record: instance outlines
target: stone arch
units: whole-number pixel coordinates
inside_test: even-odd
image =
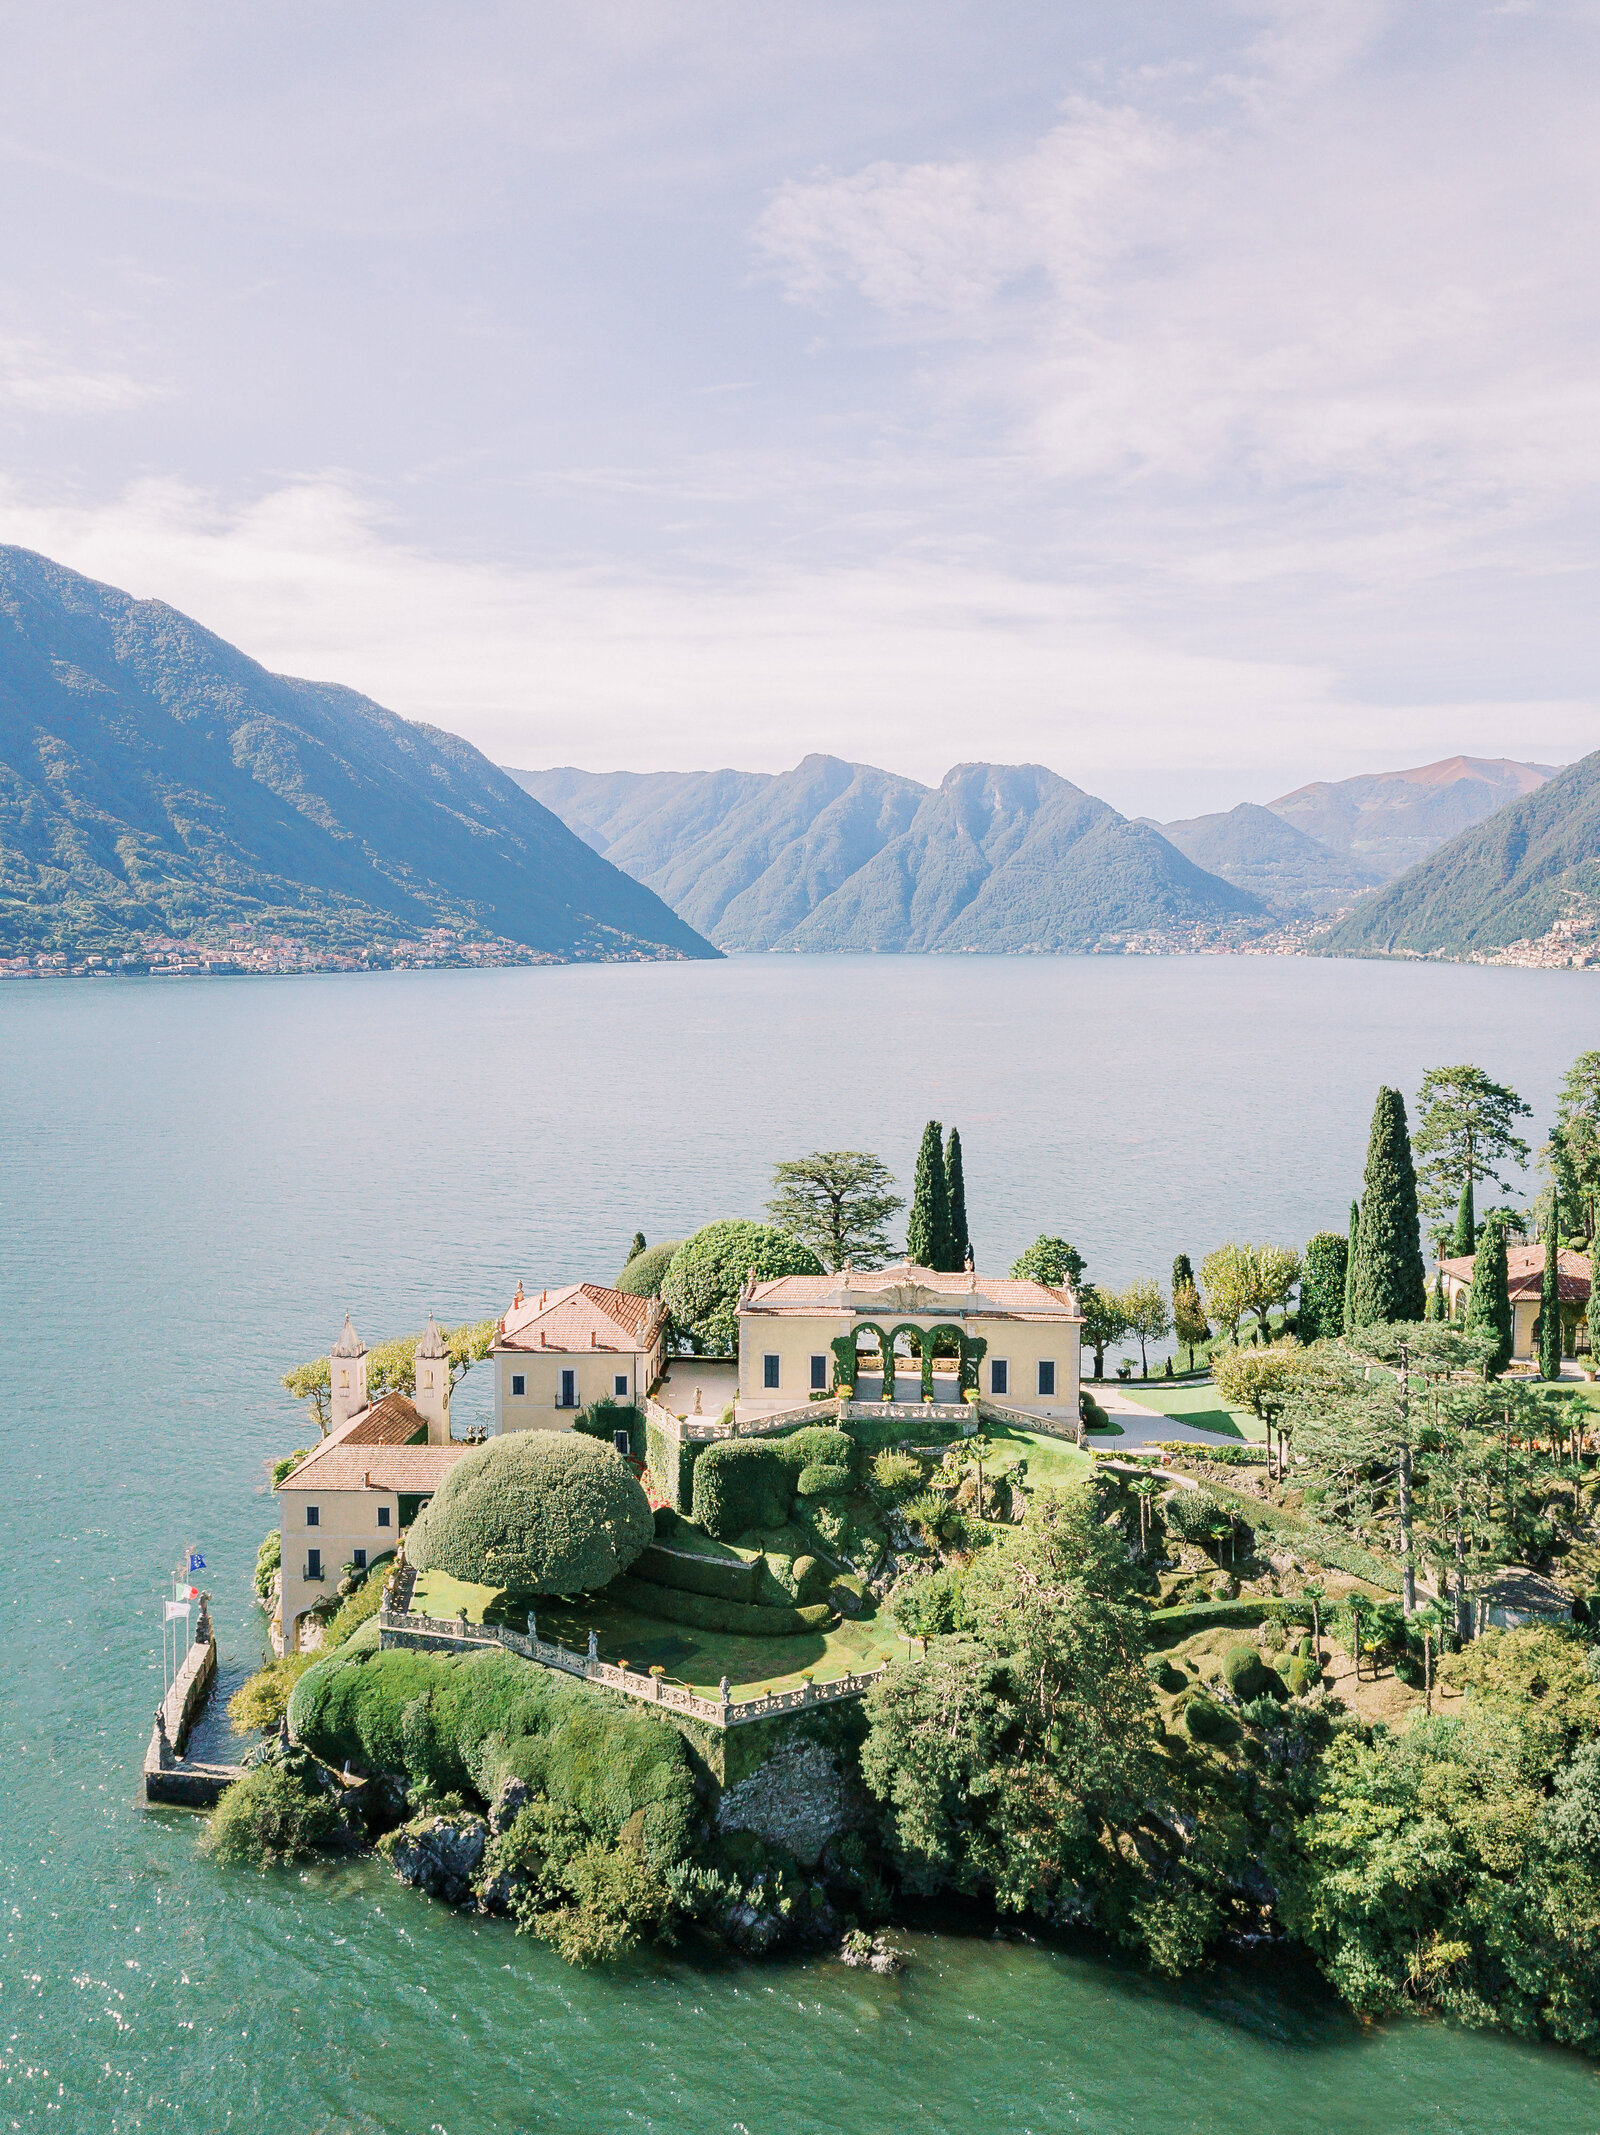
[[[902,1322],[890,1329],[888,1337],[889,1347],[887,1353],[889,1361],[886,1367],[885,1390],[893,1397],[896,1382],[893,1361],[893,1344],[903,1335],[909,1338],[912,1354],[921,1362],[924,1357],[924,1330],[916,1323]],[[921,1367],[926,1380],[926,1363]]]
[[[940,1323],[926,1329],[923,1335],[921,1352],[922,1368],[922,1398],[930,1403],[933,1398],[933,1366],[938,1337],[945,1336],[953,1338],[958,1364],[958,1388],[965,1386],[969,1337],[961,1326],[951,1323]]]
[[[852,1366],[852,1385],[858,1377],[858,1354],[860,1336],[869,1333],[877,1336],[884,1359],[885,1387],[892,1393],[894,1375],[892,1343],[879,1323],[864,1319],[851,1329],[848,1335],[840,1338],[840,1345],[847,1346],[856,1361]]]

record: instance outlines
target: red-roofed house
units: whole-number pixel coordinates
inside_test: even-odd
[[[739,1303],[739,1418],[753,1417],[805,1403],[834,1385],[835,1340],[854,1336],[865,1373],[880,1384],[884,1338],[895,1355],[896,1393],[913,1401],[921,1396],[921,1367],[909,1361],[913,1338],[940,1331],[951,1350],[959,1338],[985,1344],[977,1365],[977,1387],[986,1399],[1077,1423],[1082,1315],[1071,1288],[1055,1289],[1030,1280],[936,1271],[903,1262],[880,1271],[785,1277],[748,1283]],[[935,1398],[945,1403],[959,1399],[956,1356],[935,1360]],[[858,1385],[858,1399],[875,1389]]]
[[[584,1282],[525,1296],[521,1286],[502,1320],[492,1348],[496,1432],[570,1428],[576,1411],[606,1397],[629,1404],[647,1395],[663,1369],[667,1312],[661,1302]]]
[[[1539,1315],[1545,1257],[1544,1244],[1507,1244],[1508,1290],[1513,1312],[1513,1357],[1530,1360],[1535,1354],[1534,1325]],[[1563,1352],[1571,1356],[1577,1327],[1590,1295],[1591,1265],[1589,1257],[1567,1248],[1558,1249],[1558,1290],[1564,1330]],[[1472,1257],[1441,1260],[1448,1308],[1452,1316],[1471,1287],[1474,1265]]]

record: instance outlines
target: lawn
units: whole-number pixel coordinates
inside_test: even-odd
[[[646,1616],[596,1595],[572,1600],[550,1597],[535,1605],[538,1635],[580,1654],[586,1652],[589,1629],[596,1631],[600,1659],[644,1671],[660,1663],[669,1682],[684,1684],[703,1694],[714,1693],[724,1674],[740,1697],[799,1687],[803,1673],[823,1682],[875,1667],[903,1648],[887,1616],[859,1621],[843,1619],[833,1630],[774,1638],[756,1638],[707,1631]],[[465,1606],[470,1621],[479,1622],[504,1598],[500,1591],[431,1572],[418,1575],[412,1609],[434,1617],[452,1618]]]
[[[1122,1383],[1117,1390],[1141,1406],[1194,1427],[1230,1439],[1264,1440],[1266,1426],[1249,1411],[1232,1411],[1222,1405],[1214,1386],[1185,1386],[1153,1381]]]
[[[997,1447],[1010,1446],[1026,1456],[1028,1467],[1027,1482],[1032,1486],[1068,1487],[1080,1481],[1094,1466],[1093,1458],[1070,1443],[1045,1434],[1032,1433],[1006,1425],[990,1424],[985,1426],[985,1436]],[[995,1464],[999,1473],[1014,1463],[1007,1461]]]

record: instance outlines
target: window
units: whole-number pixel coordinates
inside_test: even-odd
[[[309,1581],[319,1582],[323,1579],[321,1554],[320,1549],[308,1549],[305,1577]]]
[[[577,1404],[577,1375],[575,1369],[562,1369],[560,1376],[560,1390],[557,1406],[563,1408],[575,1408]]]
[[[356,1570],[365,1570],[367,1566],[367,1551],[363,1548],[355,1548],[352,1552],[352,1562]]]
[[[391,1508],[387,1505],[380,1505],[377,1509],[377,1526],[381,1529],[391,1527]]]
[[[320,1526],[320,1511],[318,1506],[308,1504],[305,1511],[305,1522],[308,1528],[314,1528]]]
[[[1056,1388],[1055,1360],[1040,1360],[1038,1364],[1038,1394],[1042,1397],[1054,1397]]]
[[[629,1376],[625,1373],[614,1374],[614,1396],[620,1400],[624,1400],[628,1397],[630,1390]]]
[[[512,1396],[521,1397],[525,1395],[526,1389],[526,1379],[524,1374],[512,1374],[510,1381],[510,1391]]]
[[[765,1389],[777,1389],[780,1384],[780,1357],[776,1354],[764,1354],[763,1359],[763,1384]]]
[[[825,1354],[813,1354],[810,1359],[810,1386],[812,1390],[827,1390],[827,1358]]]
[[[1002,1396],[1008,1394],[1008,1360],[996,1358],[991,1361],[991,1394]]]

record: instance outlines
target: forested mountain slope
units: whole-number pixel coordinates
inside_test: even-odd
[[[606,861],[469,744],[440,729],[406,721],[347,688],[275,675],[162,602],[137,600],[17,547],[0,548],[0,943],[9,951],[130,948],[151,932],[202,942],[230,927],[277,927],[321,948],[362,950],[443,926],[563,958],[716,953],[650,890]]]
[[[1600,754],[1598,750],[1559,772],[1546,783],[1450,841],[1337,923],[1317,944],[1325,953],[1341,955],[1410,955],[1456,957],[1491,953],[1514,944],[1539,942],[1569,931],[1576,941],[1594,941],[1600,931]]]
[[[1555,767],[1506,759],[1480,759],[1459,755],[1423,767],[1306,785],[1267,804],[1276,816],[1382,879],[1392,879],[1464,830],[1539,787],[1554,774]]]
[[[1315,915],[1347,906],[1382,879],[1376,871],[1358,864],[1299,829],[1266,807],[1244,802],[1229,811],[1153,826],[1194,864],[1255,895],[1276,910],[1292,916]]]

